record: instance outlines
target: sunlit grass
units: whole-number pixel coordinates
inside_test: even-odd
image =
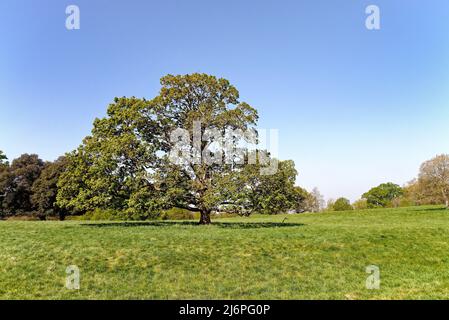
[[[415,208],[374,210],[332,213],[267,216],[221,219],[213,226],[198,226],[191,223],[151,222],[140,223],[80,222],[22,222],[0,221],[0,298],[6,299],[281,299],[400,299],[449,298],[449,211],[436,207]],[[66,269],[67,265],[77,265],[81,271],[81,290],[69,290],[65,288]],[[364,287],[368,274],[364,271],[367,265],[378,265],[381,273],[381,286],[379,290],[369,290]]]

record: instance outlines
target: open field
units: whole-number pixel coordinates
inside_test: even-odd
[[[267,216],[221,219],[211,226],[198,226],[188,222],[152,222],[132,223],[67,221],[63,222],[34,222],[0,221],[0,298],[5,299],[207,299],[432,299],[449,298],[449,211],[436,207],[412,207],[399,209],[384,209],[333,213]],[[77,265],[81,271],[81,290],[69,290],[65,288],[66,269],[67,265]],[[369,290],[364,287],[368,274],[364,271],[367,265],[378,265],[381,273],[381,286],[379,290]]]

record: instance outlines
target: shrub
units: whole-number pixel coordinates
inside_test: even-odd
[[[150,210],[146,213],[140,212],[134,212],[130,210],[123,211],[112,209],[95,209],[88,212],[78,218],[73,219],[76,220],[86,220],[97,221],[102,220],[125,221],[137,221],[152,220],[158,218],[160,214],[152,214]]]
[[[353,210],[353,208],[348,199],[344,198],[340,198],[336,200],[332,207],[334,211],[344,211]]]
[[[166,210],[162,213],[161,218],[163,220],[195,220],[200,218],[195,213],[188,210],[174,207],[168,210]]]
[[[214,214],[214,218],[229,218],[236,217],[240,216],[236,213],[220,211],[221,212],[217,212]]]
[[[90,220],[94,221],[103,220],[129,220],[129,218],[124,212],[116,211],[118,210],[106,209],[97,209],[88,212],[82,216],[79,217],[80,220]]]
[[[359,210],[363,210],[368,208],[368,204],[366,199],[360,199],[353,203],[353,205],[354,209]]]

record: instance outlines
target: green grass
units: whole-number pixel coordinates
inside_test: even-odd
[[[255,299],[449,299],[449,211],[436,207],[414,207],[402,209],[372,210],[332,213],[221,219],[214,226],[198,226],[187,223],[158,222],[152,223],[110,223],[69,221],[65,222],[34,222],[0,221],[0,299]],[[77,265],[81,270],[81,290],[69,290],[65,288],[66,269],[67,265]],[[366,266],[374,264],[381,269],[381,286],[379,290],[365,289]]]

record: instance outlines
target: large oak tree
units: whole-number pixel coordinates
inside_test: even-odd
[[[239,93],[237,89],[224,79],[204,74],[192,74],[190,75],[166,76],[161,79],[162,87],[158,96],[151,101],[151,106],[158,111],[157,115],[163,125],[166,140],[169,141],[170,135],[174,130],[180,128],[188,132],[189,137],[193,137],[195,123],[200,123],[201,140],[198,152],[201,159],[196,163],[191,162],[172,164],[168,158],[164,156],[164,165],[158,173],[158,180],[161,188],[166,196],[166,201],[177,207],[200,212],[200,224],[210,224],[210,213],[221,205],[229,204],[232,199],[228,196],[238,184],[242,184],[238,174],[242,166],[242,159],[234,158],[230,161],[226,161],[224,152],[219,153],[211,147],[211,140],[205,139],[207,128],[215,128],[223,137],[226,130],[239,130],[243,132],[248,130],[257,123],[258,116],[256,110],[246,103],[239,100]],[[215,160],[212,164],[205,160],[214,156]]]
[[[281,163],[279,174],[260,178],[261,156],[267,161],[267,152],[255,152],[251,163],[249,153],[228,154],[229,149],[223,150],[223,141],[210,133],[211,128],[221,137],[226,137],[236,143],[245,140],[255,143],[258,134],[254,129],[258,119],[257,111],[247,103],[240,101],[238,90],[227,80],[204,74],[185,75],[167,75],[161,79],[161,88],[159,94],[151,100],[132,98],[117,98],[109,107],[105,118],[95,120],[92,134],[86,138],[78,149],[67,155],[68,161],[67,169],[61,176],[58,183],[57,205],[65,209],[80,213],[99,208],[115,209],[127,212],[130,218],[147,218],[150,213],[157,214],[159,210],[175,207],[200,212],[200,224],[209,224],[211,212],[226,208],[245,213],[256,210],[273,213],[288,209],[294,192],[294,181],[296,174],[293,162]],[[172,135],[181,130],[187,140],[184,150],[188,157],[175,162],[173,156],[178,150]]]

